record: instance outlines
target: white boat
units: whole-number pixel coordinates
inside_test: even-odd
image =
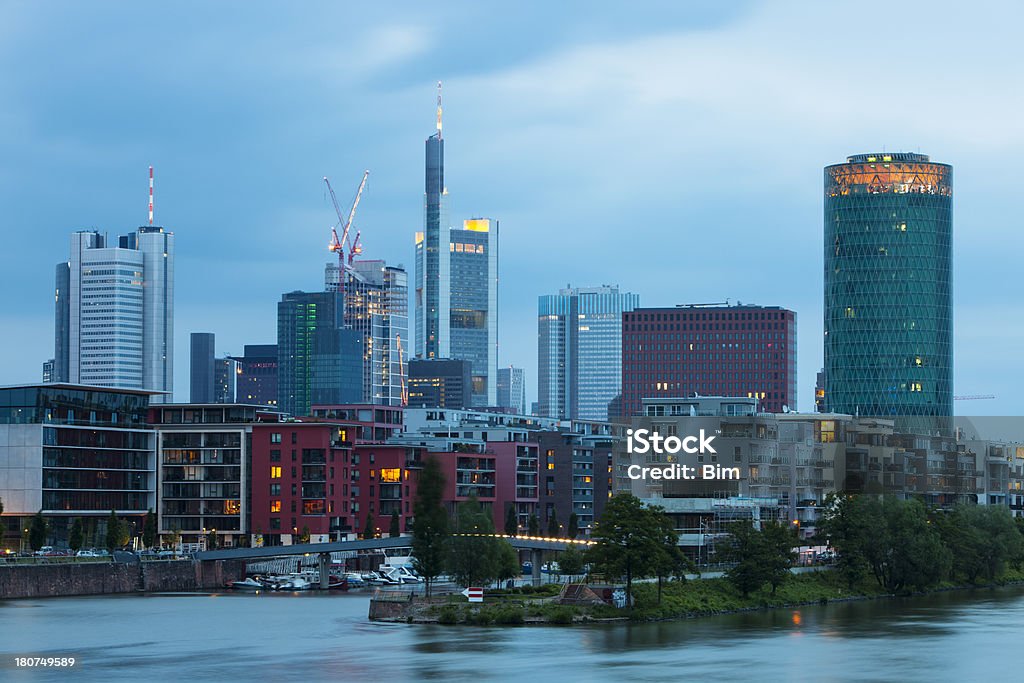
[[[423,579],[404,566],[394,566],[386,564],[379,567],[379,573],[383,576],[402,584],[422,583]]]
[[[239,581],[234,581],[229,583],[228,586],[233,589],[252,590],[261,590],[265,588],[264,584],[256,578],[248,577],[246,579]]]

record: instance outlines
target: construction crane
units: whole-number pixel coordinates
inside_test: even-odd
[[[993,395],[987,394],[989,395],[965,395],[953,396],[954,400],[984,400],[993,399],[997,398]]]
[[[400,335],[396,335],[396,344],[399,355],[399,368],[401,384],[401,406],[407,406],[408,402],[408,392],[406,382],[404,363],[404,354]]]
[[[331,227],[331,240],[328,246],[329,250],[337,254],[338,258],[338,291],[344,295],[346,265],[350,267],[355,255],[362,252],[362,248],[360,244],[360,234],[358,230],[353,241],[349,241],[349,235],[362,194],[370,171],[366,170],[359,185],[350,210],[346,220],[337,201],[336,195],[327,177],[323,177],[339,222]],[[347,264],[344,254],[347,248],[349,256]],[[342,227],[342,234],[339,239],[337,228]]]

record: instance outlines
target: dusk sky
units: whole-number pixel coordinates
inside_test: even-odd
[[[956,402],[959,414],[1024,414],[1021,192],[1017,179],[1024,154],[1022,8],[1014,2],[722,2],[540,3],[178,3],[165,8],[143,3],[0,2],[0,385],[40,381],[42,362],[53,355],[53,266],[68,256],[69,233],[83,228],[125,234],[147,221],[147,166],[156,168],[156,223],[176,233],[175,398],[188,400],[188,334],[197,330],[217,333],[217,353],[241,353],[244,344],[276,342],[276,303],[284,291],[321,289],[333,214],[321,177],[328,175],[346,207],[365,168],[372,172],[356,219],[365,254],[413,269],[413,237],[422,226],[424,139],[433,132],[436,82],[443,81],[446,172],[453,221],[483,215],[500,220],[500,364],[526,368],[529,402],[536,398],[537,297],[567,286],[610,284],[638,293],[644,306],[726,301],[785,306],[798,312],[799,409],[812,410],[815,374],[822,365],[822,168],[857,152],[919,151],[954,167],[955,394],[995,394],[996,400]]]

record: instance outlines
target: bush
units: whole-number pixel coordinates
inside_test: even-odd
[[[453,605],[446,605],[441,608],[438,617],[438,623],[448,625],[453,625],[458,623],[458,609]]]
[[[495,624],[516,625],[520,625],[524,623],[524,612],[523,608],[514,606],[504,606],[494,610],[493,615]]]
[[[568,625],[573,623],[574,619],[574,611],[571,607],[565,606],[560,606],[551,610],[548,615],[548,624]]]

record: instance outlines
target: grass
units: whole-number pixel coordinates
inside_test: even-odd
[[[879,597],[887,594],[872,577],[867,577],[851,589],[837,572],[827,570],[790,576],[772,595],[770,585],[744,596],[724,578],[700,579],[683,582],[664,582],[659,603],[657,583],[634,583],[634,604],[632,609],[619,609],[609,606],[579,606],[557,605],[546,599],[558,593],[561,585],[551,584],[534,589],[530,586],[522,587],[530,590],[487,591],[487,605],[469,606],[462,595],[449,596],[449,603],[429,609],[442,624],[463,623],[481,625],[500,624],[515,625],[539,618],[550,624],[569,624],[596,619],[627,618],[636,621],[696,617],[746,610],[775,608],[800,604],[824,604],[830,601]],[[1009,567],[996,583],[1000,585],[1024,582],[1024,566],[1020,569]],[[961,588],[971,584],[944,582],[933,590]],[[976,585],[992,585],[987,582],[980,582]]]

